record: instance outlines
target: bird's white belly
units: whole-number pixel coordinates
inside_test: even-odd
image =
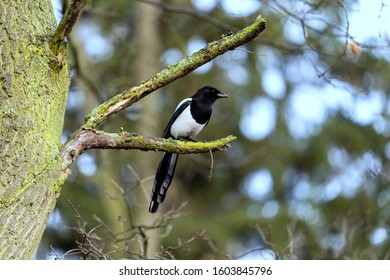
[[[192,117],[190,110],[190,109],[189,105],[178,117],[173,124],[170,130],[172,136],[175,138],[181,137],[186,138],[192,139],[198,135],[205,125],[206,124],[200,124],[195,121]]]

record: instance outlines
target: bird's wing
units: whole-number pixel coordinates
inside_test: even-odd
[[[173,124],[180,114],[191,104],[192,98],[186,98],[181,102],[179,103],[174,112],[163,133],[162,137],[164,138],[168,138],[172,136],[170,133],[170,130]]]

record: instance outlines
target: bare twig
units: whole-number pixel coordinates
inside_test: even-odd
[[[49,43],[51,49],[53,54],[57,56],[61,46],[66,36],[69,35],[79,16],[82,8],[85,4],[87,0],[72,0],[66,10],[58,26]]]
[[[177,244],[178,245],[174,246],[161,247],[161,249],[157,254],[157,258],[162,259],[166,259],[167,257],[170,259],[175,259],[173,252],[179,250],[183,250],[187,251],[191,250],[187,247],[196,241],[202,241],[206,243],[213,253],[214,253],[224,258],[228,259],[232,259],[231,256],[223,252],[219,249],[217,247],[207,234],[205,230],[204,230],[190,238],[184,242],[181,241],[181,239],[178,239]]]
[[[209,23],[217,27],[226,31],[236,31],[239,29],[238,28],[225,23],[205,14],[199,12],[193,9],[188,8],[184,7],[179,7],[160,2],[155,1],[151,0],[136,0],[139,2],[154,6],[159,8],[166,12],[183,14],[197,18]]]
[[[69,205],[75,213],[75,215],[78,221],[76,227],[71,227],[66,229],[74,231],[81,235],[82,239],[81,241],[76,241],[77,247],[66,251],[61,257],[57,254],[52,246],[49,246],[55,255],[56,259],[63,259],[67,256],[79,255],[84,259],[97,258],[99,259],[106,258],[102,251],[103,246],[96,242],[101,240],[94,232],[98,229],[103,226],[103,223],[99,224],[88,231],[86,229],[86,224],[75,206],[68,200]]]
[[[208,15],[198,11],[197,10],[184,7],[180,7],[159,2],[151,0],[136,0],[138,1],[158,8],[164,11],[164,12],[181,14],[193,17],[208,23],[224,31],[235,32],[239,30],[237,27],[226,23]],[[296,54],[299,54],[303,51],[301,47],[296,47],[278,42],[273,39],[268,39],[259,37],[253,40],[263,46],[265,45]],[[239,51],[245,51],[247,50],[241,49]],[[254,54],[258,55],[257,53]],[[252,52],[246,51],[252,53]]]
[[[209,154],[210,152],[210,159],[211,161],[210,166],[209,177],[208,175],[209,182],[211,182],[212,176],[214,165],[214,160],[212,152],[210,150]]]

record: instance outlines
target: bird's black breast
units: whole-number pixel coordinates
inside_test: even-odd
[[[193,101],[190,108],[191,110],[191,114],[195,121],[200,124],[207,124],[210,119],[212,112],[211,104],[206,103],[196,102]]]

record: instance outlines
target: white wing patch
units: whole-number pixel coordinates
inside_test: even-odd
[[[191,101],[193,99],[191,98],[187,98],[183,100],[177,105],[177,106],[175,110],[175,111],[184,103],[188,101]]]

